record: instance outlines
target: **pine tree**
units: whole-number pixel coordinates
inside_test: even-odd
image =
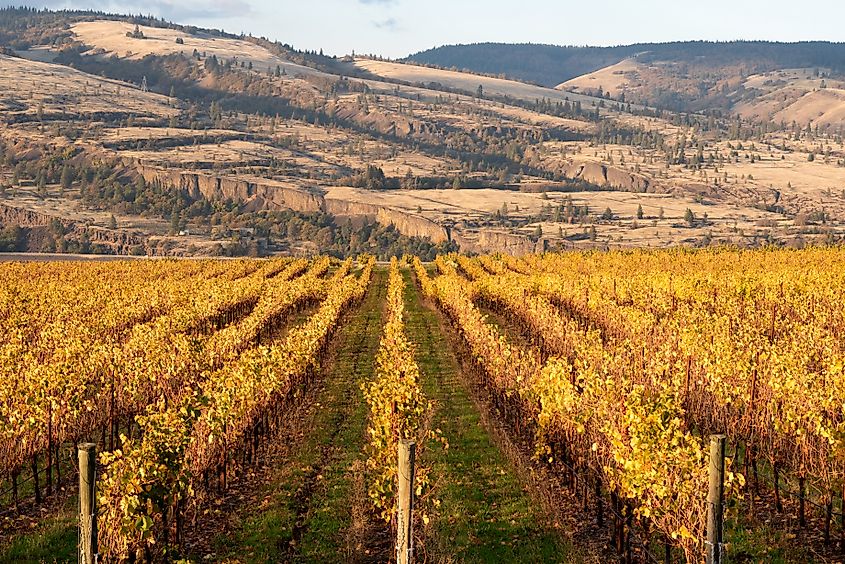
[[[181,224],[180,211],[178,205],[174,204],[171,215],[171,234],[178,234],[180,230],[180,222]]]
[[[72,185],[74,179],[74,175],[72,169],[67,165],[65,165],[62,170],[60,184],[62,191],[70,189]]]
[[[695,220],[696,220],[694,212],[689,208],[687,208],[685,212],[684,219],[687,224],[687,225],[691,227],[695,225]]]

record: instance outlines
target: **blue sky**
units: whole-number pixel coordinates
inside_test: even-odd
[[[17,4],[56,8],[90,8],[108,11],[154,14],[174,21],[268,37],[302,49],[323,50],[328,54],[371,53],[397,57],[439,45],[488,41],[547,43],[565,45],[612,45],[639,42],[703,39],[711,40],[762,39],[785,41],[812,40],[845,41],[845,0],[710,0],[703,2],[656,0],[606,0],[602,2],[537,0],[147,0],[18,0]]]

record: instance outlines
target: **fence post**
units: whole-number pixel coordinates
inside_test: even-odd
[[[79,511],[79,564],[93,564],[98,561],[97,546],[96,497],[95,491],[96,479],[96,443],[83,443],[78,445],[79,477],[79,498],[80,502]]]
[[[397,540],[396,547],[398,564],[412,564],[413,560],[413,504],[415,460],[416,445],[414,440],[401,439],[399,443],[398,450],[398,501],[397,524]]]
[[[705,545],[706,551],[706,564],[722,564],[723,524],[723,506],[726,438],[724,434],[711,435],[709,473],[709,487],[707,509],[707,536]]]

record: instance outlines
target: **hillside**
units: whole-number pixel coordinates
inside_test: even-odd
[[[380,78],[436,89],[446,89],[477,96],[479,86],[483,97],[506,98],[532,103],[538,100],[547,99],[554,103],[565,101],[587,103],[596,103],[601,101],[594,96],[564,93],[548,88],[519,81],[433,68],[417,65],[358,58],[352,63],[354,67]]]
[[[599,86],[613,95],[625,75],[631,101],[678,111],[700,111],[714,108],[729,110],[738,96],[733,91],[746,76],[794,68],[824,69],[835,78],[845,73],[845,44],[822,42],[780,43],[756,41],[719,43],[694,41],[609,47],[563,47],[540,45],[483,44],[448,46],[410,55],[407,60],[418,63],[506,77],[583,92],[595,92]]]
[[[257,69],[263,70],[279,68],[292,75],[324,75],[314,69],[293,63],[257,44],[241,39],[215,37],[209,34],[200,32],[192,34],[175,29],[167,29],[144,26],[138,26],[138,31],[143,35],[143,39],[127,37],[127,33],[133,33],[136,26],[128,22],[114,21],[90,21],[73,24],[69,29],[74,39],[85,45],[95,46],[99,56],[106,57],[115,56],[131,60],[138,60],[150,55],[161,56],[193,53],[196,49],[207,57],[215,56],[226,60],[235,59]]]
[[[6,10],[0,14],[0,36],[5,38],[0,87],[6,93],[0,106],[0,203],[5,207],[0,251],[13,250],[185,255],[352,254],[370,250],[383,258],[412,251],[427,258],[448,250],[523,253],[552,249],[726,244],[745,245],[794,245],[837,240],[845,233],[845,196],[841,189],[845,154],[842,129],[842,83],[829,70],[804,67],[738,75],[725,94],[739,119],[709,105],[706,116],[635,103],[663,84],[690,85],[673,79],[678,64],[658,63],[650,53],[633,56],[555,89],[513,80],[374,59],[321,57],[262,39],[132,17]]]

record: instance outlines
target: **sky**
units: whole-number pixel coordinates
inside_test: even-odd
[[[175,22],[267,37],[306,50],[323,50],[328,55],[373,54],[396,58],[441,45],[481,42],[540,43],[563,45],[607,45],[701,39],[710,40],[759,39],[782,41],[820,40],[845,41],[845,0],[710,0],[700,3],[663,0],[607,0],[597,2],[557,0],[168,0],[8,0],[15,4],[58,9],[93,9],[119,13],[152,14]]]

